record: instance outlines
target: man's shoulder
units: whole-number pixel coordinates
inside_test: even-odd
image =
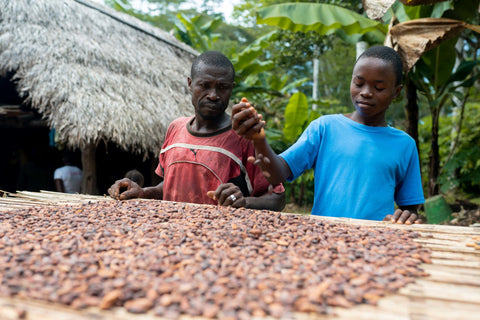
[[[181,117],[174,120],[170,123],[170,126],[176,126],[188,123],[192,118],[193,117]]]
[[[176,119],[171,122],[168,128],[168,132],[181,129],[184,128],[186,128],[187,124],[192,118],[193,117],[181,117]]]

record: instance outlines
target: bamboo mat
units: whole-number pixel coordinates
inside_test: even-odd
[[[111,201],[115,200],[108,196],[101,196],[78,194],[72,194],[47,191],[34,192],[28,191],[18,191],[15,193],[11,193],[0,190],[0,194],[4,194],[0,199],[0,212],[9,211],[17,209],[23,209],[36,206],[43,206],[65,204],[76,204],[97,201]]]
[[[384,222],[339,218],[317,217],[326,221],[352,225],[406,229],[411,229],[419,233],[419,237],[415,240],[431,250],[431,264],[422,264],[421,267],[430,275],[419,279],[396,292],[379,300],[377,305],[359,305],[352,308],[333,308],[330,315],[302,314],[296,315],[296,319],[313,319],[370,320],[374,319],[389,320],[428,320],[447,319],[476,320],[480,319],[480,250],[470,246],[475,242],[472,237],[480,237],[480,227],[464,227],[422,224],[409,226],[398,225]],[[162,319],[150,313],[139,315],[129,313],[123,308],[116,308],[106,311],[93,308],[77,311],[65,306],[37,301],[24,300],[19,298],[0,298],[0,320],[16,319],[87,320],[145,320]],[[108,197],[60,194],[53,192],[19,192],[6,198],[0,198],[0,212],[22,207],[80,203],[92,201],[115,201]],[[186,316],[180,319],[193,319]],[[15,203],[10,202],[16,197]]]

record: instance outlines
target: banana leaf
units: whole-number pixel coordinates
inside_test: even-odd
[[[279,27],[283,29],[298,32],[306,32],[313,31],[323,35],[330,34],[340,29],[348,35],[357,34],[362,34],[382,28],[386,28],[379,22],[367,18],[353,11],[334,5],[319,3],[286,3],[282,4],[274,5],[259,9],[257,13],[257,24],[265,24]]]

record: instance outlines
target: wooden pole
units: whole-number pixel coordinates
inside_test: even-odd
[[[92,143],[87,143],[81,150],[81,155],[83,171],[82,188],[82,193],[87,194],[97,194],[98,192],[97,188],[96,165],[96,159],[95,155],[96,151],[96,144]]]

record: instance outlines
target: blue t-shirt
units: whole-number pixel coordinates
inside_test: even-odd
[[[391,127],[373,127],[358,123],[340,114],[322,116],[311,123],[294,145],[280,155],[288,164],[292,172],[287,181],[292,181],[301,175],[307,169],[314,168],[314,203],[311,214],[318,215],[374,220],[382,220],[388,214],[394,214],[394,203],[400,206],[422,204],[424,200],[417,149],[414,140],[404,132]]]

